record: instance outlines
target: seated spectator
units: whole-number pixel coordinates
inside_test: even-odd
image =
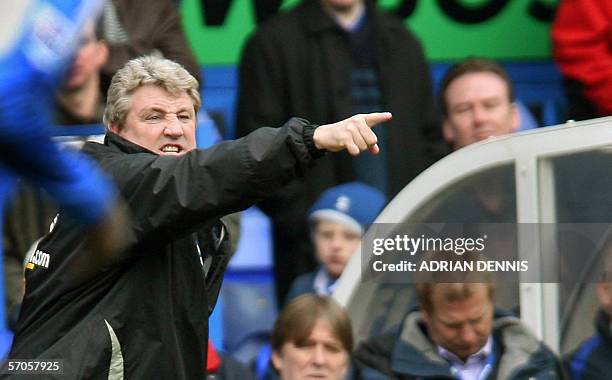
[[[520,124],[519,112],[515,103],[512,81],[506,71],[499,65],[489,60],[477,58],[471,58],[453,65],[446,73],[441,82],[440,95],[440,105],[443,115],[443,137],[455,150],[490,137],[511,133],[517,130]]]
[[[506,71],[499,65],[489,60],[477,58],[471,58],[458,63],[449,68],[442,80],[439,95],[439,101],[443,116],[443,135],[448,144],[456,150],[485,139],[514,132],[520,127],[520,117],[514,98],[512,83]],[[513,183],[506,183],[508,179],[513,182],[513,176],[500,177],[497,171],[491,175],[484,173],[480,182],[468,187],[459,196],[431,215],[428,221],[433,222],[481,223],[490,222],[513,223],[516,219],[515,194],[505,191],[513,188]]]
[[[331,298],[314,295],[303,295],[290,302],[281,312],[274,326],[271,339],[272,349],[272,363],[282,380],[289,380],[307,378],[316,378],[334,380],[345,379],[348,372],[353,343],[352,329],[350,319],[343,309]]]
[[[515,101],[513,85],[508,73],[499,65],[491,60],[480,58],[468,58],[450,67],[442,79],[439,94],[439,102],[443,116],[443,135],[448,144],[457,150],[490,137],[500,136],[517,131],[524,122]],[[428,222],[476,223],[516,223],[516,198],[514,180],[514,167],[509,166],[495,171],[484,171],[470,178],[470,182],[429,215]],[[504,250],[508,257],[515,254],[517,248],[514,236],[501,230],[492,235],[492,231],[488,229],[490,245],[495,244],[497,251]],[[518,304],[518,286],[505,286],[500,288],[496,299],[498,305],[513,310]],[[479,225],[472,225],[475,234],[480,234]]]
[[[57,211],[57,207],[41,189],[32,186],[20,180],[12,198],[7,207],[3,234],[4,258],[5,303],[9,328],[12,328],[17,319],[23,295],[23,262],[27,252],[35,241],[49,231],[50,224]],[[85,23],[81,36],[80,46],[77,50],[71,67],[63,83],[55,94],[55,110],[53,123],[61,125],[71,125],[101,123],[105,102],[100,89],[100,70],[107,60],[108,48],[105,42],[100,39],[101,28],[92,20]],[[81,145],[85,140],[79,136],[74,143]]]
[[[352,182],[334,187],[325,191],[310,209],[309,218],[311,222],[312,236],[316,258],[320,266],[316,271],[302,275],[294,281],[286,299],[290,301],[300,295],[307,293],[315,293],[321,295],[331,295],[339,278],[352,255],[357,250],[366,227],[373,222],[386,203],[385,196],[377,189],[359,182]]]
[[[448,276],[441,282],[417,282],[416,291],[420,310],[409,313],[404,320],[399,331],[372,338],[360,345],[354,355],[360,379],[458,379],[466,380],[491,379],[562,379],[558,363],[553,353],[541,342],[515,317],[494,307],[495,287],[492,282],[447,282]]]
[[[48,130],[53,93],[77,46],[76,42],[84,24],[83,15],[92,10],[96,1],[19,1],[1,2],[0,11],[2,18],[0,37],[0,154],[0,215],[4,215],[3,205],[13,189],[13,182],[16,177],[21,176],[44,188],[84,230],[80,237],[83,244],[89,247],[91,257],[97,258],[112,255],[120,248],[124,229],[117,216],[121,214],[115,206],[117,193],[113,184],[82,156],[67,152],[60,152],[50,138]],[[3,320],[0,324],[0,356],[4,357],[10,336],[5,330]],[[22,273],[22,262],[17,262],[17,272]],[[17,287],[21,293],[21,283]]]
[[[601,307],[595,319],[596,334],[583,342],[578,348],[567,356],[564,360],[564,365],[572,380],[602,380],[610,378],[612,371],[612,282],[603,282],[596,285],[599,302]]]

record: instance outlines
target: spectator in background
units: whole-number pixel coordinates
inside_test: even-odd
[[[443,117],[442,133],[446,142],[456,150],[485,139],[514,132],[520,127],[520,117],[514,99],[512,83],[508,75],[502,67],[495,63],[486,59],[472,58],[457,63],[449,68],[442,80],[439,95],[439,102]],[[457,192],[460,196],[453,202],[447,202],[444,208],[437,210],[428,221],[435,222],[479,223],[488,222],[515,222],[515,200],[513,194],[507,193],[507,189],[513,190],[512,184],[505,183],[506,177],[513,182],[513,176],[504,176],[500,171],[496,171],[478,178],[479,183],[475,183],[463,192]]]
[[[300,295],[308,293],[315,293],[319,295],[330,296],[336,287],[336,283],[353,254],[359,247],[363,233],[379,214],[386,202],[385,196],[377,189],[359,182],[353,182],[334,187],[324,192],[311,208],[309,214],[309,219],[311,223],[311,234],[319,267],[316,271],[302,275],[296,279],[292,285],[286,300],[290,301]]]
[[[612,115],[612,3],[608,0],[561,0],[558,6],[556,16],[552,26],[553,55],[565,79],[566,89],[569,100],[568,118],[580,120],[603,116]]]
[[[52,219],[57,213],[57,207],[42,189],[29,185],[20,179],[5,215],[4,243],[5,253],[3,257],[6,307],[9,326],[13,327],[16,322],[23,294],[23,268],[24,258],[34,242],[48,232]],[[65,78],[55,94],[54,124],[66,125],[101,124],[105,101],[100,89],[100,70],[108,58],[108,48],[105,42],[100,39],[100,27],[90,18],[84,25],[75,57]],[[84,142],[84,137],[78,137],[78,146]]]
[[[488,138],[512,133],[518,130],[522,121],[515,100],[512,82],[506,71],[498,64],[490,60],[479,58],[470,58],[456,63],[447,70],[440,84],[439,102],[443,117],[442,131],[444,138],[453,149],[457,150]],[[477,236],[484,233],[488,235],[488,246],[502,257],[516,257],[516,238],[511,229],[492,229],[484,223],[516,223],[516,200],[514,178],[514,167],[508,166],[492,171],[484,171],[471,177],[428,215],[427,222],[468,223],[464,228]],[[519,294],[518,286],[504,286],[499,288],[497,296],[497,305],[510,309],[517,307]]]
[[[311,378],[319,378],[329,380],[344,380],[348,372],[353,343],[352,329],[350,319],[343,309],[331,298],[309,294],[298,297],[287,305],[280,313],[274,326],[271,339],[272,349],[272,364],[278,373],[281,380],[289,380]]]
[[[449,68],[442,80],[440,91],[440,104],[443,115],[443,125],[442,129],[444,138],[455,150],[490,137],[503,135],[516,131],[520,124],[520,118],[515,101],[511,79],[503,68],[494,62],[484,59],[473,58],[462,61]]]
[[[199,65],[184,34],[179,13],[175,2],[168,0],[105,0],[103,16],[103,37],[109,47],[109,59],[102,69],[102,87],[105,93],[113,74],[122,67],[129,60],[144,55],[157,54],[181,64],[202,84]]]
[[[304,0],[294,9],[267,20],[247,41],[241,56],[237,116],[237,135],[242,136],[263,125],[278,125],[290,115],[297,115],[317,123],[344,118],[354,113],[362,113],[385,109],[393,112],[395,118],[377,131],[383,154],[376,157],[349,160],[347,155],[329,156],[319,162],[310,174],[302,180],[276,191],[270,201],[259,205],[273,220],[275,272],[278,300],[281,305],[293,278],[315,267],[305,216],[309,207],[324,190],[341,183],[357,180],[373,186],[390,198],[400,191],[408,182],[442,155],[443,147],[428,66],[420,43],[401,21],[376,9],[374,2],[363,0]]]
[[[612,371],[612,282],[601,282],[596,284],[596,289],[600,307],[595,319],[595,328],[596,334],[586,340],[575,350],[565,357],[564,362],[567,372],[572,380],[604,380],[609,379]],[[612,261],[608,261],[606,274],[608,281],[612,273]]]
[[[58,202],[67,218],[94,233],[81,236],[81,242],[90,243],[83,246],[93,250],[86,261],[106,258],[121,246],[123,226],[116,218],[116,191],[111,183],[85,158],[72,152],[60,152],[50,138],[47,129],[51,123],[52,100],[54,91],[60,83],[64,69],[70,65],[70,59],[76,48],[79,35],[85,24],[87,17],[95,17],[94,13],[99,1],[60,1],[49,0],[37,2],[23,1],[0,2],[0,14],[4,15],[0,27],[0,86],[0,214],[3,214],[4,201],[10,192],[12,181],[16,176],[21,176],[42,187]],[[0,341],[0,355],[4,356],[6,351],[4,335]],[[21,261],[17,266],[20,273],[22,266]],[[0,324],[4,328],[4,320]]]
[[[100,70],[107,63],[109,52],[108,45],[101,37],[100,24],[94,24],[92,19],[87,25],[74,61],[63,84],[56,95],[56,101],[57,107],[55,123],[61,125],[92,124],[101,124],[105,101],[100,86]]]
[[[461,272],[439,275],[433,272],[420,274],[428,279],[421,278],[415,287],[420,310],[408,313],[397,331],[369,339],[357,348],[355,356],[360,379],[458,379],[467,380],[490,379],[525,380],[530,379],[563,379],[557,360],[552,352],[541,342],[515,317],[494,308],[495,288],[492,282],[477,282],[491,277],[488,272],[467,273],[461,282],[450,282],[449,278],[456,278]],[[427,252],[430,260],[448,260],[449,255],[456,257],[453,252]],[[473,255],[468,258],[465,254],[460,260],[477,260]]]

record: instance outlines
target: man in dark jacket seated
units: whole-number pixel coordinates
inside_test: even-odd
[[[612,371],[612,282],[603,282],[596,284],[597,294],[601,307],[595,319],[596,334],[585,341],[564,360],[564,364],[572,380],[599,380],[610,379]]]
[[[361,379],[451,379],[472,380],[497,379],[501,380],[538,379],[562,379],[557,360],[551,351],[530,332],[517,318],[494,308],[494,286],[492,282],[420,282],[415,285],[420,311],[409,312],[398,331],[367,340],[356,350],[355,357]]]
[[[60,367],[64,379],[195,379],[204,377],[209,315],[214,305],[228,258],[228,235],[219,217],[246,208],[289,181],[305,173],[314,160],[328,151],[348,150],[354,156],[365,150],[377,153],[376,137],[370,128],[391,118],[389,113],[358,115],[334,124],[315,126],[302,119],[291,119],[282,128],[262,128],[240,140],[220,143],[208,150],[195,149],[196,113],[201,104],[196,80],[181,66],[169,60],[152,57],[143,57],[131,61],[115,75],[111,83],[104,120],[108,130],[103,144],[87,143],[84,148],[116,182],[131,214],[129,246],[122,255],[94,261],[83,242],[83,229],[60,213],[49,234],[43,238],[26,266],[26,292],[10,357],[46,360]]]

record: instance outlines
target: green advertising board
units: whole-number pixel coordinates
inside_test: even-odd
[[[398,14],[422,41],[428,58],[433,61],[450,61],[473,55],[503,60],[541,60],[550,58],[549,27],[558,0],[380,0],[377,4],[382,9]],[[220,65],[235,64],[238,60],[243,42],[262,19],[295,6],[300,0],[182,0],[181,10],[186,32],[201,64],[208,65]]]

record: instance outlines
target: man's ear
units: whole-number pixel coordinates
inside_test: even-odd
[[[517,105],[514,101],[511,105],[511,114],[512,112],[511,119],[511,132],[515,132],[518,131],[521,123],[519,110]]]
[[[608,310],[612,310],[612,283],[596,283],[597,294],[600,304],[604,309]]]
[[[116,134],[119,134],[120,130],[119,125],[115,123],[109,123],[109,131],[110,131]]]
[[[280,371],[281,364],[281,360],[280,355],[276,352],[278,351],[273,350],[272,353],[271,360],[274,367],[277,371]]]
[[[419,309],[421,312],[423,323],[424,321],[426,325],[429,325],[431,321],[431,315],[420,303],[419,305]]]

